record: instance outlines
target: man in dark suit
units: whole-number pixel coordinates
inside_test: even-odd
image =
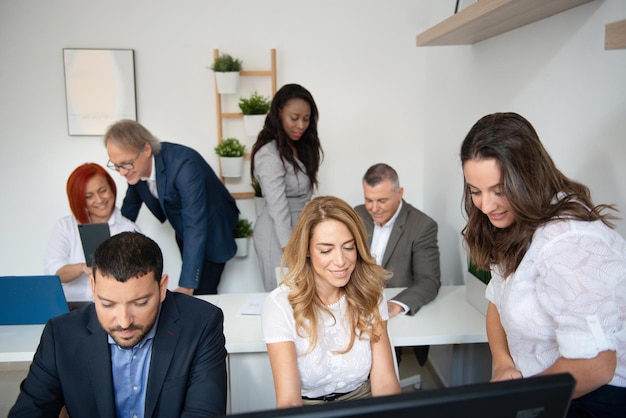
[[[177,243],[182,254],[182,270],[176,291],[191,294],[216,294],[225,263],[236,254],[234,235],[238,219],[239,211],[233,198],[208,164],[199,153],[189,147],[160,141],[139,123],[131,120],[123,120],[110,126],[104,137],[105,144],[109,158],[108,167],[114,169],[126,178],[129,186],[120,212],[127,218],[135,222],[143,202],[161,222],[169,220],[175,231]]]
[[[226,411],[226,354],[222,311],[209,303],[180,293],[172,293],[167,290],[168,276],[162,275],[163,261],[161,250],[154,241],[137,232],[124,232],[110,238],[99,245],[94,254],[93,271],[90,277],[94,303],[48,321],[28,374],[21,386],[21,392],[8,417],[57,417],[64,404],[70,417],[202,417],[223,415]]]
[[[434,220],[403,200],[403,189],[400,185],[396,171],[388,165],[383,163],[371,166],[363,176],[364,205],[359,205],[355,209],[364,222],[368,235],[370,250],[380,265],[394,274],[387,287],[406,287],[406,289],[388,302],[389,318],[400,314],[414,315],[422,306],[435,299],[440,287],[440,265],[437,235],[438,227]],[[413,348],[420,364],[424,365],[427,358],[428,346]],[[402,354],[397,350],[398,360]]]

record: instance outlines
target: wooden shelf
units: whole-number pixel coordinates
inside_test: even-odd
[[[418,35],[416,39],[417,46],[460,45],[473,44],[567,10],[594,0],[479,0],[469,6]]]
[[[232,192],[231,195],[232,195],[234,199],[250,199],[254,198],[254,192]]]
[[[277,76],[276,53],[276,49],[270,49],[270,61],[271,69],[267,70],[244,70],[240,71],[240,76],[266,77],[270,77],[271,81],[272,98],[275,94],[277,89]],[[217,87],[217,82],[215,81],[216,104],[217,120],[217,136],[218,142],[221,142],[223,137],[223,119],[242,119],[243,117],[242,113],[238,112],[222,112],[222,101],[221,96],[218,92]],[[254,192],[231,192],[231,195],[236,199],[250,199],[254,198]],[[213,49],[213,58],[217,59],[219,55],[219,49]],[[219,166],[219,176],[223,184],[225,182],[224,178],[221,174],[221,163]],[[243,155],[245,159],[250,160],[252,154],[248,152]]]
[[[605,50],[622,49],[626,48],[626,19],[610,23],[605,26]]]

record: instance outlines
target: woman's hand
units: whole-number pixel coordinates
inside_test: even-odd
[[[498,381],[502,381],[518,379],[523,378],[523,377],[520,371],[513,367],[509,367],[497,370],[494,370],[494,373],[490,381],[493,382]]]

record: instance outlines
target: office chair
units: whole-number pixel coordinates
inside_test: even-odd
[[[4,299],[0,303],[0,325],[39,324],[44,324],[51,318],[69,311],[59,276],[53,275],[51,276],[6,276],[0,277],[0,298]]]

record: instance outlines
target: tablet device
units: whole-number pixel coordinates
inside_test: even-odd
[[[79,224],[78,228],[81,240],[86,263],[88,267],[92,267],[93,255],[95,250],[98,245],[105,240],[110,237],[110,231],[108,223],[94,223],[90,224]]]

